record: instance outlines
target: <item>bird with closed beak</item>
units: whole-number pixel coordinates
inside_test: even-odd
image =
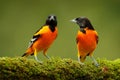
[[[47,54],[46,52],[51,45],[54,41],[56,38],[58,33],[57,24],[57,20],[56,16],[52,15],[48,16],[48,17],[45,23],[33,36],[30,42],[29,41],[29,45],[27,49],[23,55],[21,56],[24,57],[25,56],[26,57],[30,55],[34,55],[36,61],[40,62],[41,63],[40,59],[39,61],[37,57],[38,52],[43,51],[44,56],[48,58],[49,59],[50,58]]]
[[[76,18],[70,21],[77,23],[79,25],[80,29],[78,31],[76,38],[77,47],[78,51],[78,60],[80,64],[85,64],[83,62],[85,61],[86,57],[86,56],[90,56],[93,61],[95,65],[95,66],[99,66],[99,65],[93,56],[93,53],[98,43],[98,36],[97,32],[93,27],[93,26],[88,18],[84,17],[80,17]]]

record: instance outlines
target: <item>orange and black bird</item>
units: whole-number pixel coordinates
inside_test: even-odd
[[[80,29],[77,34],[76,39],[77,46],[78,52],[78,60],[80,63],[81,64],[85,64],[83,63],[86,58],[86,56],[90,56],[92,60],[93,60],[95,65],[98,66],[99,65],[93,56],[93,52],[95,49],[98,43],[98,35],[94,28],[93,27],[89,19],[85,17],[79,17],[72,20],[72,22],[74,22],[78,24],[80,28]]]
[[[26,56],[26,57],[30,55],[34,55],[36,61],[40,62],[42,62],[38,60],[37,56],[38,52],[43,51],[44,56],[48,58],[49,60],[49,57],[46,53],[46,52],[50,46],[56,38],[58,33],[57,26],[57,20],[56,16],[52,15],[48,16],[48,17],[45,24],[34,34],[30,42],[29,43],[28,49],[26,51],[22,56],[22,57]]]

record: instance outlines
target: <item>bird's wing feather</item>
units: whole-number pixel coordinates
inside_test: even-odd
[[[48,28],[48,26],[44,25],[38,30],[37,30],[33,37],[29,43],[29,46],[27,47],[31,47],[36,40],[41,37],[41,35],[45,34],[46,32],[46,28]]]
[[[76,43],[78,43],[79,40],[77,35],[76,39]]]
[[[96,42],[98,45],[99,38],[97,32],[95,30],[95,36]]]
[[[28,48],[32,46],[33,44],[41,35],[40,34],[38,35],[34,35],[32,39],[30,40]]]
[[[38,30],[36,31],[29,43],[28,48],[32,46],[33,44],[41,35],[40,33],[42,28],[43,28],[43,26]]]
[[[98,45],[99,38],[97,34],[96,37],[96,42]]]

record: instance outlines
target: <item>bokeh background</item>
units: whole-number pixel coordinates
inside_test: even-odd
[[[76,38],[76,34],[79,28],[76,24],[70,22],[70,20],[80,16],[84,16],[88,17],[91,21],[94,27],[97,31],[99,35],[99,43],[93,55],[97,58],[105,58],[110,60],[114,60],[115,59],[120,58],[120,0],[0,0],[0,57],[6,56],[9,57],[15,57],[20,56],[24,53],[28,46],[28,44],[33,34],[44,24],[46,19],[48,15],[53,14],[57,15],[58,22],[58,26],[59,32],[58,36],[56,40],[51,46],[48,50],[48,52],[47,52],[49,56],[54,57],[71,58],[77,60],[77,52],[75,38]],[[40,54],[38,55],[40,59],[44,59],[44,55]],[[28,57],[31,58],[33,57]]]

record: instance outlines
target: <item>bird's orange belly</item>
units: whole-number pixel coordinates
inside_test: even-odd
[[[77,46],[79,51],[82,54],[82,53],[86,55],[87,54],[93,52],[96,47],[97,43],[96,43],[96,39],[94,35],[84,35],[84,36],[81,36],[78,38],[78,43],[77,43]],[[87,53],[85,54],[85,53]]]
[[[79,50],[84,52],[87,53],[91,52],[92,51],[96,48],[96,43],[92,41],[80,41],[79,43],[78,41]]]
[[[37,40],[33,45],[35,49],[36,47],[37,51],[39,51],[49,48],[50,46],[56,38],[57,37],[57,33],[55,32],[53,33],[48,33],[41,36],[39,40],[38,38],[38,42]]]

